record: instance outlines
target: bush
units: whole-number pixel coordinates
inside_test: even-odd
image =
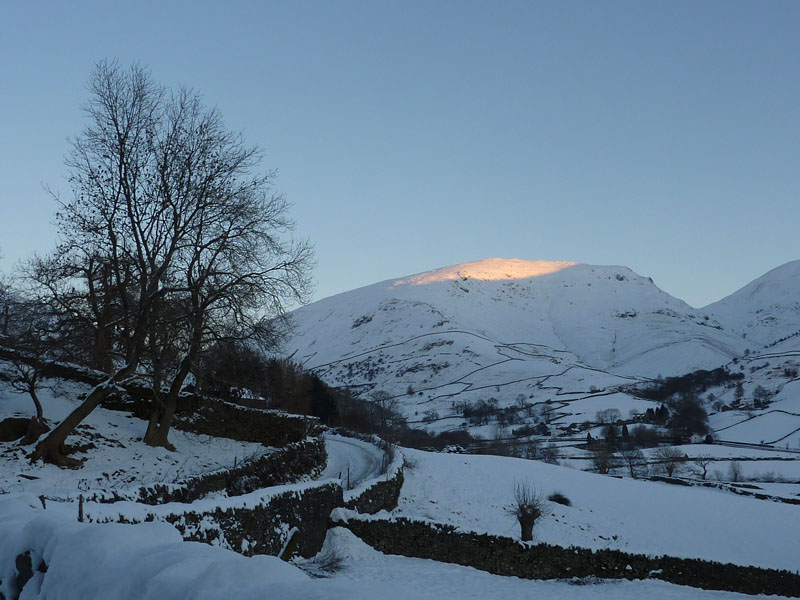
[[[676,437],[689,436],[693,434],[699,434],[704,435],[709,432],[708,419],[707,413],[699,400],[695,397],[689,395],[681,397],[678,401],[674,403],[674,413],[670,422],[670,426],[673,432]]]
[[[633,429],[632,435],[635,445],[642,447],[656,447],[659,443],[659,435],[656,429],[640,425]]]
[[[548,496],[548,500],[552,502],[566,506],[571,506],[571,501],[563,493],[556,491]]]

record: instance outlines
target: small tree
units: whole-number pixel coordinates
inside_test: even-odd
[[[33,443],[50,428],[44,418],[43,408],[37,392],[41,385],[45,361],[54,358],[52,354],[59,346],[59,336],[55,329],[56,325],[43,304],[31,299],[22,300],[19,294],[9,294],[4,302],[3,311],[8,322],[5,328],[4,343],[14,350],[0,368],[0,374],[16,392],[28,394],[33,402],[36,414],[32,417],[22,443],[24,445]]]
[[[642,425],[640,425],[633,429],[632,438],[633,436],[633,441],[637,446],[644,447],[653,447],[658,445],[659,439],[658,431],[654,428],[649,427]]]
[[[519,482],[515,481],[514,490],[514,501],[509,511],[515,516],[519,523],[521,528],[521,537],[522,541],[532,541],[533,537],[533,529],[536,522],[539,518],[546,514],[547,510],[543,496],[535,487],[534,485],[527,481]]]
[[[559,447],[555,443],[551,442],[545,446],[541,449],[540,454],[540,459],[547,463],[556,465],[559,464],[559,455],[560,457]]]
[[[671,477],[679,472],[686,459],[685,455],[680,452],[677,448],[671,447],[660,447],[654,452],[654,456],[658,462],[659,468],[669,477]]]
[[[603,432],[603,436],[605,443],[609,450],[613,451],[616,450],[619,444],[619,435],[618,437],[616,426],[611,423],[604,428]]]
[[[369,400],[370,411],[373,415],[375,424],[377,428],[377,432],[381,437],[385,437],[388,431],[399,417],[397,410],[398,399],[392,396],[387,392],[378,390],[371,393],[370,402]]]
[[[740,482],[743,478],[743,474],[741,465],[738,461],[734,461],[730,463],[728,471],[728,477],[731,482]]]
[[[595,418],[598,423],[605,424],[612,424],[617,422],[621,417],[621,412],[617,409],[604,409],[596,413]]]
[[[592,455],[592,464],[597,473],[602,474],[607,474],[617,466],[616,462],[616,458],[612,450],[603,442],[597,442],[591,447]]]
[[[620,455],[625,466],[626,466],[631,477],[635,479],[643,475],[646,475],[647,470],[647,466],[644,454],[640,449],[627,447],[620,452]]]
[[[693,470],[696,474],[700,476],[703,481],[707,480],[708,468],[712,463],[714,459],[711,457],[706,455],[702,455],[692,459],[695,467]]]

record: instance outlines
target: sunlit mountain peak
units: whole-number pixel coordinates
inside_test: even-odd
[[[579,263],[560,261],[536,261],[516,259],[489,258],[477,261],[458,264],[425,272],[394,282],[394,285],[419,285],[459,279],[472,279],[489,281],[530,278],[553,273]]]

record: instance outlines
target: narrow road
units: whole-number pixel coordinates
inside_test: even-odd
[[[349,471],[350,485],[351,489],[365,481],[379,476],[381,464],[385,453],[374,445],[354,439],[325,433],[324,437],[328,454],[328,460],[327,465],[320,478],[341,478],[346,486]]]

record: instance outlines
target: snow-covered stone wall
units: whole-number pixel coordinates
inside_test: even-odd
[[[334,524],[346,527],[368,544],[381,552],[469,566],[496,574],[531,579],[545,579],[598,577],[630,580],[653,578],[697,588],[732,591],[750,594],[770,594],[800,598],[800,575],[783,570],[767,569],[668,556],[653,557],[614,550],[595,550],[573,547],[567,548],[545,544],[525,544],[511,538],[459,531],[452,526],[405,519],[387,519],[361,516],[338,510],[334,515]]]

